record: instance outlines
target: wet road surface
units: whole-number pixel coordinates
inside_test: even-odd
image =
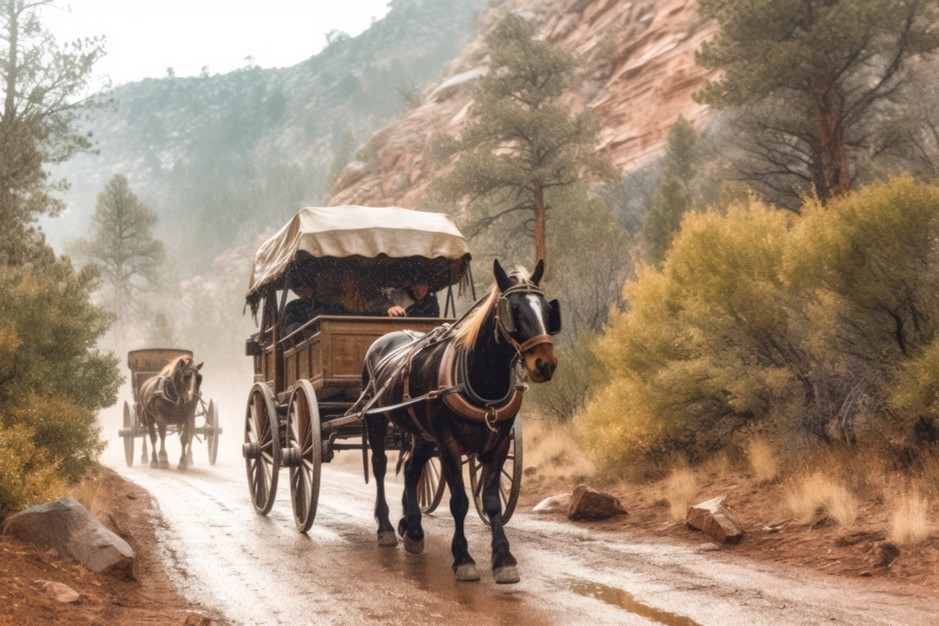
[[[356,463],[325,464],[316,519],[308,535],[299,534],[293,524],[286,469],[281,471],[277,502],[268,517],[257,516],[250,503],[243,463],[229,458],[212,467],[200,465],[184,472],[112,463],[116,470],[154,494],[165,522],[160,531],[165,560],[181,589],[194,602],[236,624],[470,624],[664,624],[668,625],[847,624],[935,624],[939,618],[939,602],[917,593],[899,595],[871,580],[846,580],[758,563],[725,553],[641,542],[623,543],[621,536],[592,532],[587,527],[547,521],[518,510],[506,529],[522,580],[516,585],[495,585],[489,565],[489,531],[471,509],[467,519],[467,538],[483,579],[477,583],[456,583],[450,570],[452,521],[445,503],[424,521],[426,546],[422,555],[407,554],[400,543],[397,548],[378,547],[373,517],[374,483],[366,484]],[[400,486],[388,480],[392,520],[400,516]]]

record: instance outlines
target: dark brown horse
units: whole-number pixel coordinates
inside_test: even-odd
[[[190,356],[181,356],[168,363],[159,374],[148,379],[140,387],[140,402],[143,412],[143,419],[148,428],[153,454],[151,461],[151,468],[168,468],[169,464],[165,447],[165,440],[167,425],[171,424],[176,426],[180,435],[182,450],[178,468],[185,469],[191,464],[191,444],[193,435],[196,409],[199,398],[202,376],[200,372],[203,362],[196,364]],[[157,430],[159,434],[160,444],[158,459],[156,442]]]
[[[499,481],[510,443],[509,437],[522,400],[523,386],[516,379],[516,364],[521,361],[530,381],[538,383],[550,380],[557,364],[551,336],[560,330],[560,313],[557,301],[548,302],[540,285],[545,265],[540,260],[531,276],[521,269],[507,275],[497,260],[494,264],[495,286],[465,317],[451,327],[443,326],[423,336],[405,332],[390,333],[376,340],[367,353],[362,398],[377,490],[375,511],[380,546],[397,544],[382,483],[388,466],[385,450],[388,420],[410,434],[411,445],[404,470],[403,516],[397,527],[409,552],[416,553],[423,551],[423,533],[416,487],[425,463],[438,451],[451,496],[450,509],[456,525],[452,541],[453,569],[457,580],[468,581],[480,579],[463,530],[469,503],[463,481],[462,456],[473,453],[482,466],[483,504],[492,531],[492,566],[496,583],[518,583],[519,577],[502,522]]]

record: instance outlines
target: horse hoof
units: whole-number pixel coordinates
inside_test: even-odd
[[[397,539],[394,531],[382,531],[378,533],[378,542],[379,546],[397,546]]]
[[[184,463],[180,463],[178,466],[179,471],[180,470],[184,470],[188,469],[189,466],[188,465]]]
[[[170,467],[169,466],[168,462],[160,462],[159,464],[159,468],[162,469],[167,469]]]
[[[498,568],[494,570],[494,576],[496,584],[511,584],[520,582],[520,578],[516,566],[512,565],[509,565]]]
[[[424,539],[415,540],[406,535],[404,538],[404,542],[405,548],[409,553],[413,554],[417,554],[421,553],[424,549]]]
[[[480,580],[480,575],[474,563],[466,563],[460,565],[455,568],[455,577],[457,581],[466,582],[476,581]]]
[[[160,466],[158,460],[154,459],[150,461],[150,467],[154,469],[159,469]]]

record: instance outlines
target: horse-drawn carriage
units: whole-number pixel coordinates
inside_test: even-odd
[[[142,390],[147,381],[159,376],[166,366],[180,358],[192,359],[193,353],[188,350],[168,348],[152,348],[129,351],[127,364],[131,374],[130,381],[133,397],[132,405],[125,400],[123,407],[123,425],[118,434],[123,438],[126,465],[131,467],[134,462],[134,439],[141,436],[141,464],[147,464],[149,459],[147,446],[148,424],[144,410],[144,402]],[[199,393],[195,401],[194,420],[191,437],[197,437],[206,441],[208,452],[209,463],[215,465],[217,457],[219,436],[222,432],[216,404],[210,399],[207,403]],[[166,424],[167,431],[171,433],[181,432],[182,424]],[[192,464],[191,439],[190,446],[185,451],[188,463]],[[156,458],[157,452],[154,444],[153,454]]]
[[[471,287],[470,256],[465,240],[449,216],[392,207],[379,208],[348,206],[304,209],[258,249],[246,298],[260,329],[246,341],[246,354],[254,359],[254,382],[247,401],[243,450],[251,499],[256,512],[265,515],[273,508],[280,468],[288,467],[295,526],[304,533],[313,525],[319,494],[321,465],[342,450],[361,450],[366,482],[369,476],[368,449],[373,449],[372,465],[382,502],[386,447],[401,450],[405,468],[405,498],[422,513],[433,512],[442,498],[445,479],[462,493],[463,465],[468,466],[473,499],[480,516],[498,533],[514,512],[521,484],[521,454],[520,385],[515,382],[515,362],[524,353],[527,361],[535,343],[551,354],[541,361],[536,381],[549,379],[555,364],[549,333],[559,328],[556,303],[546,304],[538,284],[541,269],[533,282],[502,275],[504,291],[514,290],[513,303],[502,297],[499,302],[504,322],[499,328],[514,345],[495,369],[504,368],[510,386],[478,410],[487,440],[498,445],[487,448],[461,447],[455,464],[449,452],[463,433],[448,442],[448,454],[442,454],[429,425],[423,430],[412,429],[437,400],[462,398],[471,389],[469,380],[440,384],[420,394],[417,376],[424,355],[452,342],[467,315],[456,321],[454,288]],[[292,332],[282,324],[293,276],[302,274],[384,287],[404,284],[409,276],[420,275],[433,291],[446,292],[443,318],[382,317],[319,315]],[[543,321],[523,322],[510,329],[514,309],[526,297],[522,292],[537,296]],[[400,531],[409,550],[419,552],[417,521]],[[521,336],[529,326],[537,326],[540,339],[520,352]],[[496,299],[477,302],[470,311],[495,315]],[[379,543],[397,543],[386,519],[379,529]],[[387,423],[397,410],[406,412],[411,424]],[[404,392],[396,396],[395,387],[404,372]],[[387,518],[387,506],[376,504],[376,515]],[[485,330],[497,341],[494,327]],[[363,366],[371,353],[373,364]],[[555,321],[550,331],[546,319]]]

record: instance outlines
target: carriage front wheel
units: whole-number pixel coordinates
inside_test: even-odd
[[[123,407],[123,428],[121,434],[123,438],[126,465],[130,468],[133,464],[134,460],[133,456],[134,452],[134,430],[136,421],[134,416],[127,401],[125,401]]]
[[[502,522],[506,525],[512,516],[516,507],[521,487],[522,471],[522,421],[520,413],[515,418],[509,442],[509,450],[500,475],[499,494],[502,507]],[[472,495],[474,503],[478,513],[483,522],[489,525],[489,519],[484,509],[482,495],[482,466],[473,454],[468,460]]]
[[[300,532],[305,533],[310,529],[315,517],[320,486],[320,475],[323,449],[322,444],[320,419],[315,391],[308,380],[302,379],[296,383],[289,400],[287,416],[287,436],[283,459],[284,466],[289,466],[291,498],[296,526]]]
[[[281,463],[281,446],[280,431],[273,394],[265,383],[255,383],[250,392],[246,408],[243,450],[249,489],[254,508],[260,515],[267,515],[272,508],[276,492],[278,473]]]

